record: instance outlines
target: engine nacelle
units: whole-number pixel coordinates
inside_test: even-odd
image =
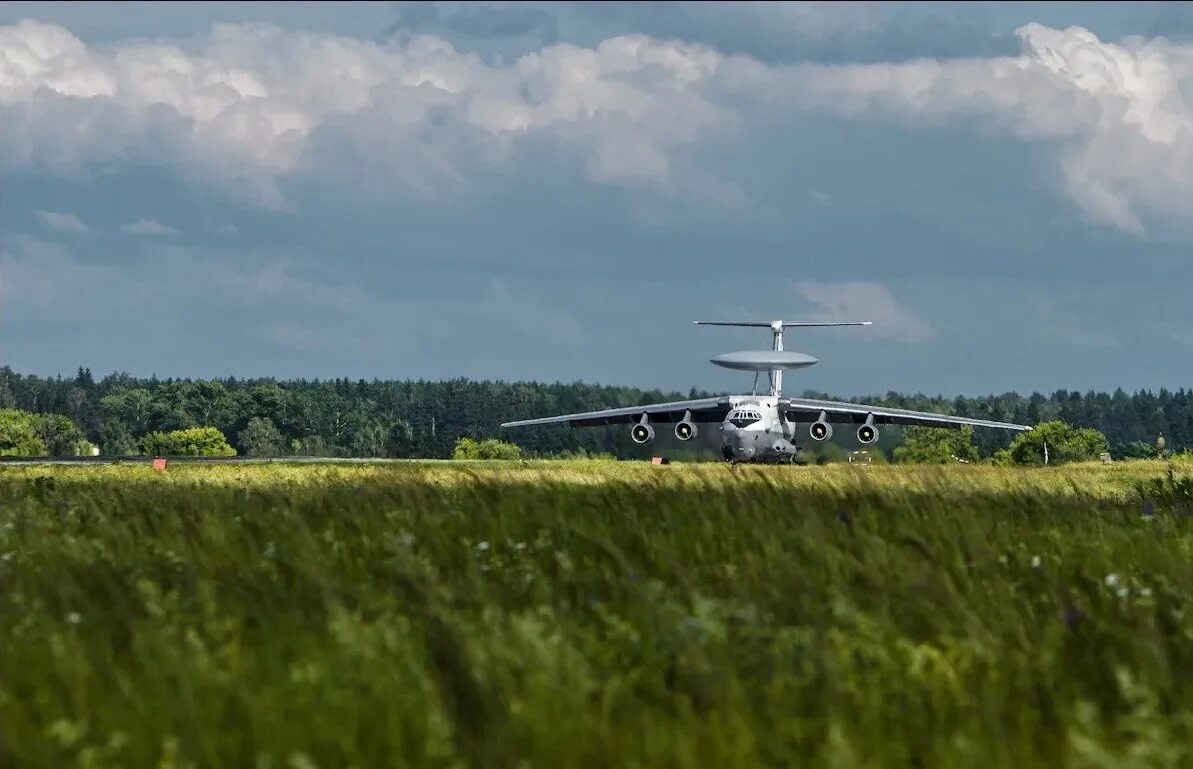
[[[638,423],[633,426],[631,430],[631,437],[634,442],[638,444],[644,444],[653,440],[655,436],[655,431],[651,425],[644,423]]]
[[[865,445],[869,445],[874,443],[878,440],[879,434],[877,429],[872,423],[868,422],[859,427],[856,434],[859,442]]]
[[[696,436],[698,431],[696,425],[689,421],[685,420],[676,423],[674,430],[676,438],[682,441],[686,441],[690,440]]]
[[[832,438],[833,432],[832,425],[826,421],[822,421],[818,420],[810,425],[809,430],[809,434],[811,438],[817,441],[826,441]]]

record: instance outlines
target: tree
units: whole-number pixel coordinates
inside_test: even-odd
[[[388,435],[386,450],[388,457],[401,457],[408,456],[411,452],[414,442],[413,432],[409,424],[403,420],[397,420],[391,424]]]
[[[45,413],[28,415],[34,433],[44,445],[46,453],[55,457],[69,457],[89,453],[90,444],[82,430],[68,418],[60,414]]]
[[[456,442],[452,458],[459,460],[513,460],[521,458],[522,452],[518,445],[493,439],[488,439],[480,441],[467,437],[462,437]]]
[[[245,453],[249,456],[279,456],[284,453],[286,443],[283,436],[271,420],[267,418],[254,417],[248,420],[247,426],[239,434],[239,442]]]
[[[975,462],[981,458],[978,449],[973,442],[973,428],[967,425],[959,429],[948,429],[928,427],[912,427],[905,429],[903,443],[894,449],[894,460],[899,463],[950,464],[958,461]]]
[[[101,422],[96,434],[102,455],[112,457],[130,456],[139,453],[138,442],[120,419],[109,418]]]
[[[1044,445],[1047,444],[1048,464],[1061,464],[1067,462],[1091,460],[1097,458],[1099,454],[1108,450],[1108,441],[1102,433],[1092,428],[1078,428],[1058,419],[1037,425],[1032,431],[1019,433],[1008,448],[995,455],[996,464],[1042,465],[1044,461]]]
[[[109,421],[120,421],[132,435],[143,434],[148,428],[153,406],[153,396],[149,391],[141,388],[129,388],[107,395],[100,399],[100,408]]]
[[[145,453],[156,456],[236,456],[236,451],[228,443],[222,432],[213,427],[197,427],[167,432],[154,432],[143,437],[141,443]]]
[[[47,452],[44,442],[36,435],[30,413],[14,409],[2,409],[0,413],[0,455],[9,456],[43,456]]]
[[[1155,446],[1142,441],[1132,441],[1128,443],[1119,444],[1113,447],[1111,451],[1116,458],[1125,459],[1144,459],[1155,458],[1157,454]]]

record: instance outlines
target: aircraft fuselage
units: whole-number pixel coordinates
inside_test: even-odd
[[[796,425],[786,419],[778,406],[778,398],[773,396],[747,396],[732,400],[733,406],[720,425],[722,457],[731,462],[792,463],[801,448],[795,444]]]

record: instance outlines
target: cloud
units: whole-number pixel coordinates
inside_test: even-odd
[[[26,235],[8,235],[0,252],[0,303],[13,341],[6,353],[20,367],[32,359],[49,371],[69,371],[81,363],[98,369],[191,376],[262,374],[276,376],[410,376],[412,361],[425,361],[427,376],[523,377],[530,362],[511,363],[511,350],[532,348],[549,352],[538,364],[543,376],[558,376],[592,356],[591,331],[578,325],[574,315],[586,296],[521,280],[493,278],[447,296],[394,299],[394,293],[350,271],[321,265],[315,254],[285,250],[275,254],[191,248],[170,243],[147,245],[124,264]],[[478,349],[466,359],[441,353],[457,344],[464,333]],[[186,325],[187,346],[181,353],[178,345],[179,319]],[[451,319],[428,326],[427,317]],[[186,319],[205,318],[198,328]],[[136,335],[119,333],[135,327]]]
[[[0,119],[5,125],[2,148],[9,162],[67,173],[105,161],[142,160],[171,164],[196,179],[216,180],[269,206],[283,205],[278,179],[302,168],[321,138],[341,137],[361,162],[423,168],[428,186],[454,176],[456,159],[472,150],[500,162],[516,138],[545,131],[579,153],[590,179],[667,187],[674,180],[670,149],[693,140],[726,116],[691,86],[713,72],[721,56],[705,47],[635,36],[617,37],[589,49],[565,44],[549,46],[503,66],[491,65],[432,36],[412,36],[387,44],[334,35],[289,31],[263,24],[215,25],[210,34],[177,42],[133,41],[91,48],[61,27],[26,20],[0,29]]]
[[[48,228],[62,232],[79,233],[89,233],[89,228],[72,214],[52,212],[37,210],[35,214]]]
[[[895,299],[888,287],[877,283],[861,282],[841,282],[833,283],[804,281],[794,285],[795,292],[816,307],[809,314],[809,319],[832,321],[872,321],[874,325],[866,330],[867,337],[914,343],[930,341],[936,336],[933,329]]]
[[[136,222],[125,224],[121,226],[121,231],[127,234],[142,236],[168,236],[177,234],[177,230],[162,224],[153,219],[139,218]]]
[[[1193,100],[1186,96],[1193,88],[1193,46],[1133,37],[1117,43],[1104,42],[1080,26],[1059,30],[1032,23],[1016,30],[1024,51],[1019,56],[831,66],[813,65],[770,67],[739,57],[720,69],[721,85],[790,102],[805,110],[831,112],[855,119],[894,119],[920,127],[960,120],[973,122],[983,131],[994,128],[1026,141],[1040,141],[1055,149],[1055,165],[1063,190],[1089,219],[1136,235],[1146,233],[1145,219],[1173,224],[1185,222],[1193,212]]]
[[[1141,236],[1156,226],[1187,227],[1193,216],[1193,99],[1193,45],[1133,37],[1112,44],[1079,27],[1055,29],[1034,23],[1019,27],[1020,55],[849,64],[773,63],[676,39],[624,33],[589,45],[553,42],[507,62],[489,62],[434,35],[405,32],[385,43],[258,24],[217,24],[205,35],[172,41],[140,40],[90,47],[62,27],[27,20],[0,29],[0,160],[67,174],[118,160],[172,165],[186,177],[274,207],[284,207],[283,180],[305,172],[350,179],[373,172],[391,196],[395,190],[437,199],[466,187],[470,177],[524,158],[516,150],[532,140],[565,151],[588,181],[740,203],[732,179],[718,179],[700,162],[716,156],[718,143],[749,140],[750,133],[799,113],[829,113],[857,120],[897,120],[916,127],[967,120],[981,132],[998,131],[1048,146],[1059,187],[1090,220]],[[542,15],[530,8],[515,19],[497,6],[451,11],[448,22],[478,34],[517,34],[544,26]],[[815,5],[792,8],[790,24],[829,24],[810,36],[837,35],[838,16]]]

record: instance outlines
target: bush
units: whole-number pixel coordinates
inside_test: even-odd
[[[980,455],[972,440],[973,428],[967,425],[957,429],[950,429],[930,427],[910,427],[905,430],[903,444],[894,449],[894,460],[899,463],[942,464],[951,464],[959,461],[971,463],[979,461]]]
[[[46,454],[46,445],[34,430],[34,414],[14,409],[2,409],[0,413],[0,456],[41,456]]]
[[[221,431],[214,427],[197,427],[167,432],[157,432],[149,433],[141,439],[142,450],[147,454],[157,456],[236,456],[236,450],[230,445]]]
[[[35,413],[14,409],[0,410],[0,455],[13,456],[39,456],[70,457],[90,454],[93,447],[81,429],[66,416],[52,413]]]
[[[459,460],[515,460],[522,458],[522,450],[518,445],[490,438],[479,442],[472,438],[462,437],[456,442],[452,458]]]
[[[1109,449],[1106,437],[1096,429],[1075,427],[1059,420],[1040,423],[1031,431],[1018,434],[1008,448],[996,453],[994,458],[995,464],[1034,465],[1044,465],[1044,446],[1046,442],[1049,464],[1062,464],[1068,462],[1093,460]]]
[[[45,446],[45,453],[55,457],[65,457],[89,455],[91,446],[82,430],[67,417],[61,414],[44,413],[40,414],[29,414],[33,431]]]

